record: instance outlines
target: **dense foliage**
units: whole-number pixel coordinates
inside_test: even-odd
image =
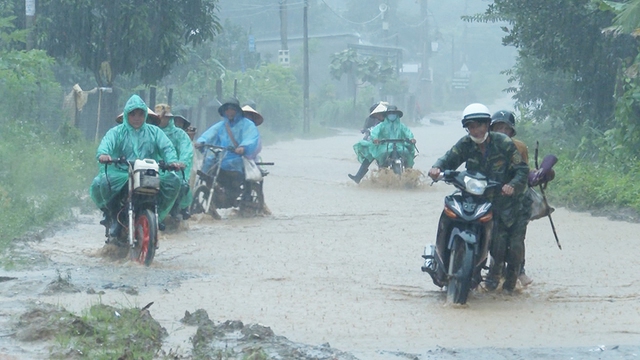
[[[57,58],[77,59],[79,66],[89,70],[93,73],[99,86],[110,86],[118,75],[137,73],[144,84],[154,84],[168,74],[173,65],[182,57],[187,45],[197,45],[212,39],[220,30],[216,14],[216,0],[187,0],[183,1],[159,0],[151,2],[137,1],[121,1],[69,0],[59,1],[43,0],[38,2],[38,16],[36,25],[39,46],[47,50],[50,55]]]
[[[615,101],[613,97],[617,73],[624,58],[635,55],[637,51],[631,38],[623,36],[614,37],[603,34],[602,29],[610,25],[613,18],[611,13],[601,11],[588,0],[495,0],[484,15],[473,18],[480,21],[506,21],[509,25],[502,28],[506,33],[502,44],[518,48],[518,63],[510,73],[513,86],[514,97],[520,104],[536,109],[534,115],[540,119],[550,116],[562,116],[568,131],[577,127],[587,126],[602,130],[610,127]]]
[[[552,186],[554,199],[570,206],[585,209],[594,209],[608,207],[630,208],[640,212],[637,160],[640,155],[640,95],[638,43],[635,37],[640,27],[640,1],[561,0],[557,1],[507,0],[495,0],[484,14],[468,18],[478,21],[505,21],[503,44],[518,48],[518,58],[516,66],[507,72],[512,84],[510,90],[520,106],[523,130],[520,134],[532,146],[536,140],[544,141],[546,153],[555,153],[561,159],[556,168],[558,175]]]
[[[72,206],[83,204],[91,175],[95,170],[92,146],[83,142],[77,130],[71,127],[63,117],[62,106],[63,95],[52,71],[54,60],[40,50],[17,50],[15,45],[24,41],[23,32],[14,32],[10,17],[0,18],[0,94],[0,111],[3,115],[0,119],[0,206],[0,248],[6,246],[11,239],[36,226],[43,226],[51,221],[68,217]]]

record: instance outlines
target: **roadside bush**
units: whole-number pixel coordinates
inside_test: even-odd
[[[0,225],[0,248],[4,248],[14,237],[22,235],[27,230],[47,224],[52,221],[69,217],[72,207],[87,204],[87,192],[91,179],[96,172],[94,155],[95,151],[93,144],[67,140],[58,133],[50,133],[40,126],[19,122],[7,123],[0,134]]]
[[[292,132],[302,130],[303,116],[303,96],[301,87],[296,78],[292,69],[283,67],[277,64],[267,64],[254,69],[250,69],[245,72],[227,72],[223,80],[223,94],[233,94],[234,80],[237,80],[237,97],[242,104],[251,102],[256,104],[257,110],[265,117],[264,127],[280,132]]]
[[[536,123],[526,120],[518,119],[518,137],[526,143],[529,149],[530,167],[534,169],[534,153],[537,139],[540,141],[539,156],[540,162],[546,154],[555,154],[559,160],[555,166],[556,176],[549,186],[547,191],[550,201],[555,205],[565,206],[575,210],[586,211],[593,211],[605,209],[631,209],[640,215],[640,184],[639,180],[640,164],[628,161],[625,165],[615,161],[608,161],[592,140],[595,136],[592,129],[582,129],[570,134],[561,130],[559,121],[550,118],[542,122]]]
[[[61,108],[63,94],[60,84],[56,82],[52,69],[54,60],[46,55],[45,51],[35,50],[30,51],[9,51],[0,54],[0,101],[0,108],[3,114],[13,114],[9,117],[5,116],[0,119],[0,124],[10,121],[20,120],[32,123],[47,124],[53,131],[62,123]]]

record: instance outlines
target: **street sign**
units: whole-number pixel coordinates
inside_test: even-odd
[[[25,0],[25,12],[26,16],[35,16],[35,0]]]

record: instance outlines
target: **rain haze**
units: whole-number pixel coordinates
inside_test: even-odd
[[[55,6],[51,1],[26,1],[0,7],[0,47],[0,109],[8,114],[0,132],[0,359],[96,358],[143,359],[317,359],[367,360],[488,359],[625,359],[639,356],[640,285],[634,276],[640,244],[636,196],[616,187],[622,205],[587,192],[601,190],[571,161],[636,163],[616,153],[617,129],[633,129],[633,123],[616,120],[633,110],[616,108],[613,99],[625,89],[614,66],[585,69],[534,53],[550,39],[538,43],[509,31],[532,15],[506,7],[484,14],[494,2],[483,0],[208,0],[163,1],[161,10],[145,4],[135,9],[91,1],[91,8]],[[549,214],[528,224],[526,236],[526,273],[532,282],[518,281],[513,290],[489,290],[483,282],[471,289],[465,304],[452,304],[448,286],[435,286],[423,257],[435,243],[445,198],[457,189],[447,181],[432,181],[427,172],[467,133],[461,125],[464,108],[473,103],[484,104],[490,115],[502,109],[515,113],[518,136],[529,145],[529,168],[536,170],[538,158],[553,152],[559,159],[555,181],[540,189],[554,206]],[[100,158],[107,153],[112,161],[133,146],[132,154],[149,150],[149,158],[178,166],[162,170],[126,171],[134,162],[121,161],[122,181],[116,182],[117,166]],[[598,39],[613,51],[593,51],[593,58],[634,59],[633,38]],[[384,145],[383,126],[402,123],[401,140]],[[117,211],[95,200],[119,185]],[[176,189],[165,215],[163,201],[167,176],[175,176]],[[621,170],[619,182],[631,189],[637,167]],[[604,87],[585,83],[586,74],[609,79]],[[610,25],[614,16],[609,13],[592,26],[598,29]],[[605,112],[610,125],[584,120]],[[188,144],[185,151],[169,136],[177,132]],[[142,185],[145,174],[157,175],[158,185]],[[247,178],[251,161],[259,167],[257,180]],[[241,167],[236,172],[223,159],[234,155]],[[379,109],[381,124],[365,125]],[[234,171],[243,178],[223,182]],[[561,47],[583,42],[570,37]],[[516,20],[495,22],[483,15]],[[179,165],[191,161],[181,176]],[[518,9],[521,1],[504,0]],[[612,186],[613,180],[594,180]]]

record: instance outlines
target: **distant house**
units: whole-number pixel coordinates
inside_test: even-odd
[[[356,33],[340,33],[342,34],[309,35],[309,61],[310,87],[312,92],[318,89],[329,81],[336,81],[331,78],[329,71],[329,66],[331,62],[331,56],[335,53],[342,51],[348,48],[349,44],[360,44],[360,35]],[[298,69],[302,69],[303,63],[303,35],[296,35],[294,36],[288,36],[287,42],[288,52],[288,59],[285,54],[280,53],[281,47],[281,41],[279,37],[261,39],[257,36],[255,41],[256,47],[256,51],[260,52],[261,58],[265,61],[273,63],[288,63],[288,66]],[[346,77],[343,77],[337,90],[340,96],[348,96]]]

